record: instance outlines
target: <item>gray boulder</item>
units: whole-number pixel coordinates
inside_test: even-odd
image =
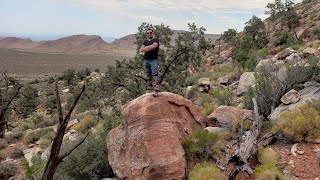
[[[241,95],[249,90],[249,88],[255,84],[255,81],[254,72],[246,72],[241,75],[238,87],[236,93],[238,96]]]
[[[280,114],[285,111],[290,111],[301,106],[302,105],[314,99],[315,100],[320,100],[320,84],[314,81],[308,81],[310,82],[306,82],[304,85],[305,88],[300,91],[299,92],[300,96],[300,100],[296,103],[288,105],[282,104],[276,108],[274,110],[269,116],[269,119],[273,122],[271,123],[276,124],[279,119]]]
[[[300,98],[300,95],[298,91],[297,93],[297,91],[293,89],[288,92],[280,99],[282,103],[286,105],[293,104],[298,102]]]

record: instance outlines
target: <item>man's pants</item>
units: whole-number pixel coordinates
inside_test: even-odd
[[[149,77],[155,76],[158,76],[158,61],[157,59],[151,60],[146,60],[145,58],[144,63],[144,64],[146,71],[147,75],[147,79]]]

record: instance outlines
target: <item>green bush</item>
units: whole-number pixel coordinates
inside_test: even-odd
[[[216,110],[217,108],[214,104],[206,102],[200,107],[200,109],[201,111],[205,117],[209,116],[212,112]]]
[[[48,80],[48,84],[53,84],[55,81],[53,77],[50,77]]]
[[[52,109],[56,109],[57,108],[57,104],[56,97],[55,95],[49,95],[51,96],[47,96],[47,98],[45,106],[46,109],[51,108]]]
[[[62,78],[66,83],[68,85],[73,85],[75,80],[76,74],[75,75],[76,71],[75,69],[67,69],[67,70],[63,72]]]
[[[31,160],[31,161],[33,165],[31,166],[29,166],[29,164],[26,159],[22,159],[24,160],[22,161],[25,174],[25,176],[29,179],[41,179],[42,176],[45,169],[46,163],[47,162],[41,159],[41,158],[37,156],[33,156]]]
[[[219,136],[217,133],[213,132],[209,132],[206,130],[197,130],[193,132],[193,136],[184,140],[182,144],[186,154],[187,159],[194,159],[207,160],[211,158],[220,151],[221,147],[221,144],[219,140]]]
[[[22,131],[12,131],[12,133],[10,133],[5,136],[5,140],[10,144],[15,142],[19,140],[24,136],[24,132]]]
[[[45,135],[50,132],[51,132],[55,131],[51,128],[43,128],[43,129],[28,131],[23,138],[23,141],[27,143],[34,143],[39,140],[39,139]]]
[[[294,139],[299,142],[304,141],[311,142],[315,140],[320,134],[320,116],[318,111],[313,107],[312,107],[311,103],[307,103],[289,112],[284,112],[280,114],[279,122],[274,126],[273,131],[274,132],[279,132],[284,134]]]
[[[206,103],[211,103],[212,101],[212,95],[204,93],[198,93],[196,96],[196,102],[201,106],[205,104]]]
[[[232,91],[228,89],[216,88],[214,89],[213,89],[212,93],[213,97],[217,98],[220,105],[224,105],[231,106],[234,104],[234,100],[233,99],[234,95]]]
[[[288,178],[281,173],[278,168],[278,167],[273,164],[263,164],[258,166],[257,166],[254,171],[254,176],[256,180],[266,180],[264,179],[273,180],[289,180],[289,178]]]
[[[98,133],[92,134],[86,139],[84,143],[80,146],[71,154],[67,157],[59,167],[58,172],[62,179],[75,180],[87,180],[85,179],[98,180],[108,177],[113,177],[113,173],[111,167],[110,167],[106,158],[107,156],[107,152],[105,146],[105,140],[107,135],[111,129],[117,127],[119,124],[121,119],[117,116],[110,116],[101,122],[102,125],[101,128],[97,128]],[[66,151],[72,147],[73,147],[73,143],[68,147],[64,146],[62,151]]]
[[[11,153],[10,157],[13,159],[15,159],[23,157],[24,155],[23,151],[21,147],[14,147]]]
[[[55,136],[55,132],[54,131],[50,131],[48,132],[42,136],[39,140],[39,144],[43,149],[49,147]]]
[[[320,39],[320,29],[316,28],[314,28],[311,33],[312,37],[312,38],[316,39]]]
[[[226,175],[222,172],[221,171],[216,165],[207,163],[203,163],[199,164],[196,164],[192,171],[189,174],[189,180],[226,180],[228,179]]]
[[[97,124],[97,121],[94,116],[90,115],[89,115],[85,117],[81,120],[81,121],[73,126],[72,125],[72,129],[76,130],[77,131],[82,131],[82,132],[91,128],[92,127]]]
[[[260,148],[258,151],[258,159],[261,164],[278,164],[278,155],[273,149],[269,147],[270,148]]]
[[[34,88],[31,86],[29,85],[24,88],[23,89],[19,98],[17,101],[16,109],[15,110],[17,114],[22,116],[25,117],[36,111],[37,105],[37,101],[38,91]]]
[[[16,174],[17,169],[14,164],[5,162],[1,162],[0,165],[0,179],[8,179]]]

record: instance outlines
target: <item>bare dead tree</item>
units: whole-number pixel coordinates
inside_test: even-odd
[[[1,73],[0,82],[0,127],[0,138],[4,138],[5,134],[5,130],[7,123],[5,116],[5,114],[9,108],[14,99],[16,99],[18,96],[22,87],[21,83],[20,85],[15,79],[7,77],[6,71]]]
[[[272,132],[267,133],[263,137],[259,138],[262,118],[260,115],[259,116],[257,102],[255,98],[253,98],[254,108],[254,116],[253,123],[250,129],[250,130],[245,133],[245,137],[243,138],[244,133],[243,130],[243,124],[244,118],[242,121],[239,130],[238,128],[237,145],[237,149],[235,155],[234,155],[230,158],[229,162],[233,162],[234,166],[230,174],[229,175],[229,180],[234,180],[238,174],[239,172],[244,171],[250,175],[252,175],[253,171],[249,165],[249,160],[256,156],[257,152],[258,149],[267,145],[274,139],[274,136]]]
[[[56,169],[63,160],[63,159],[69,155],[78,147],[84,142],[87,137],[88,137],[89,133],[87,133],[85,137],[76,145],[70,150],[64,154],[60,156],[60,152],[63,139],[66,129],[72,113],[85,89],[85,85],[83,85],[79,93],[73,103],[70,109],[64,118],[62,109],[58,86],[58,81],[56,78],[55,86],[55,90],[57,102],[57,106],[59,117],[59,123],[58,128],[53,141],[48,162],[47,162],[45,170],[42,177],[42,180],[52,180],[54,176]]]

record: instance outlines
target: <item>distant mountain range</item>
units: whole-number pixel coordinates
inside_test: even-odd
[[[29,38],[5,37],[0,37],[0,48],[15,49],[26,51],[38,52],[57,53],[87,54],[112,54],[129,56],[133,56],[136,51],[136,45],[134,44],[135,38],[135,34],[130,34],[119,39],[115,39],[112,43],[108,43],[99,36],[95,35],[74,35],[61,38],[56,40],[38,41],[34,41]],[[206,38],[214,41],[219,38],[220,35],[210,34],[206,34]],[[172,38],[172,44],[180,31],[174,31]]]

